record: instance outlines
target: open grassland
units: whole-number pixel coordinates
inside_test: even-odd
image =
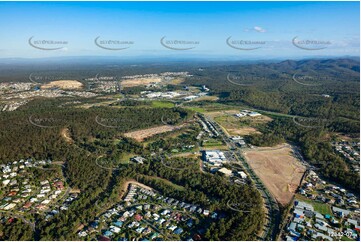
[[[167,101],[152,101],[152,107],[157,108],[172,108],[176,105],[174,103]]]
[[[194,111],[194,112],[205,113],[206,111],[206,110],[200,107],[185,106],[183,106],[184,109],[188,109]]]
[[[218,111],[205,113],[211,117],[220,124],[224,131],[230,135],[248,135],[257,133],[261,133],[256,129],[257,125],[264,124],[272,120],[270,117],[264,115],[255,117],[243,117],[239,118],[233,115],[240,112],[237,110],[230,110],[226,111]]]
[[[287,205],[291,200],[297,189],[301,179],[306,169],[305,168],[300,161],[295,158],[289,145],[281,145],[276,147],[268,147],[252,150],[245,151],[244,154],[248,163],[270,191],[275,197],[278,202],[283,205]]]
[[[201,97],[200,97],[195,100],[195,102],[200,101],[215,101],[219,99],[219,97],[217,96],[203,96]]]
[[[166,185],[171,187],[176,190],[180,191],[184,191],[185,189],[185,187],[181,186],[171,182],[171,181],[168,180],[160,177],[144,175],[138,175],[146,179],[147,180],[151,180],[160,182],[166,184]]]
[[[184,78],[176,78],[171,80],[170,79],[169,84],[175,85],[178,85],[182,83],[183,81],[184,83]]]
[[[207,138],[202,141],[202,146],[207,147],[222,146],[223,144],[223,142],[222,141],[210,138]]]

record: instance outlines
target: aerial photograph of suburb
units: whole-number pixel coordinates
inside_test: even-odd
[[[0,1],[0,241],[360,241],[360,1],[63,1]]]

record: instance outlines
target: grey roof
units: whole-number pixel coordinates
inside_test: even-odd
[[[288,230],[292,230],[296,231],[296,224],[297,223],[291,222],[288,228]]]
[[[343,209],[333,206],[332,208],[333,212],[341,212],[345,215],[347,216],[347,215],[351,213],[351,211]]]

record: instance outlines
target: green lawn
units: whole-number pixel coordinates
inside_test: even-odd
[[[341,236],[341,241],[354,241],[354,240],[345,236],[343,236],[342,238]]]
[[[206,112],[219,111],[229,110],[238,109],[240,108],[238,106],[234,106],[222,104],[214,102],[200,106],[195,102],[191,104],[189,102],[187,105],[183,106],[183,108],[192,110],[198,112],[202,113]]]
[[[327,204],[315,201],[307,198],[298,194],[296,194],[296,199],[302,201],[306,202],[310,204],[314,207],[314,210],[324,215],[327,214],[331,215],[333,214],[331,208],[331,206]]]
[[[183,191],[185,190],[185,187],[181,186],[171,182],[172,181],[167,180],[163,178],[154,176],[140,175],[141,176],[148,180],[156,180],[165,184],[168,186],[170,186],[176,190]]]
[[[213,146],[220,146],[224,144],[221,142],[221,141],[213,139],[208,139],[207,142],[203,141],[202,144],[202,146],[208,147]]]
[[[152,107],[157,108],[172,108],[176,105],[174,103],[167,101],[152,101]]]
[[[129,164],[130,162],[130,158],[134,157],[135,156],[137,155],[133,153],[125,153],[127,154],[123,154],[120,160],[120,164]]]
[[[122,140],[118,139],[114,139],[113,141],[113,145],[116,145]]]
[[[183,108],[191,110],[195,112],[203,113],[207,111],[206,110],[202,108],[199,107],[195,107],[183,106]]]

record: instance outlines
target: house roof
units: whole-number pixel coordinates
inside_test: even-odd
[[[227,168],[224,167],[218,170],[218,171],[224,174],[229,176],[230,175],[232,174],[232,170],[227,169]]]

